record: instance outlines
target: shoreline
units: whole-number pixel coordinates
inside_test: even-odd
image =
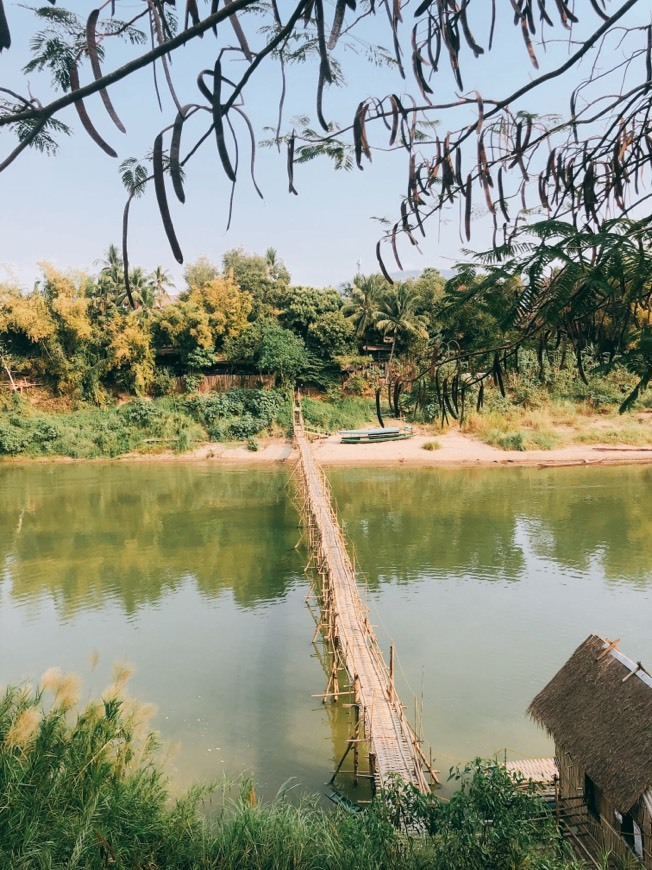
[[[548,450],[510,451],[491,446],[470,435],[450,430],[437,436],[417,434],[411,439],[368,444],[341,444],[337,434],[321,437],[313,442],[316,458],[322,466],[365,467],[456,468],[507,466],[522,467],[608,466],[635,464],[652,464],[652,447],[616,446],[597,442],[593,444],[576,443]],[[293,462],[298,457],[290,440],[283,438],[261,439],[259,451],[251,451],[243,444],[208,443],[182,454],[167,452],[155,454],[131,453],[112,458],[78,459],[62,456],[40,457],[8,457],[0,462],[5,465],[84,462],[209,463],[231,466],[266,466]],[[435,441],[441,446],[433,451],[423,450],[423,443]]]

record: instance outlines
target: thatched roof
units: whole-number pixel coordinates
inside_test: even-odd
[[[610,644],[592,634],[577,649],[568,661],[531,703],[528,713],[550,733],[560,750],[568,752],[622,812],[628,811],[646,790],[652,786],[652,678],[615,648],[605,653]]]

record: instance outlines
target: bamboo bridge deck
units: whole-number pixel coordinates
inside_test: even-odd
[[[394,687],[393,662],[387,668],[368,616],[368,610],[359,593],[355,572],[333,508],[327,481],[314,456],[311,444],[304,430],[301,408],[297,404],[294,411],[294,436],[299,455],[299,476],[304,514],[309,535],[311,552],[322,580],[320,592],[321,604],[321,624],[333,654],[333,666],[325,696],[337,700],[340,694],[347,694],[338,684],[338,672],[344,670],[348,676],[349,692],[353,694],[356,717],[356,731],[348,743],[347,752],[353,748],[355,765],[357,771],[359,744],[365,742],[368,749],[370,774],[377,789],[385,786],[391,774],[413,785],[422,793],[427,793],[438,780],[415,732],[410,726]]]

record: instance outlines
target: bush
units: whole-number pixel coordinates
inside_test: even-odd
[[[248,450],[256,453],[259,449],[258,443],[255,438],[251,437],[247,439],[246,445]]]
[[[421,448],[427,451],[435,451],[441,449],[441,443],[435,440],[425,441]]]
[[[309,427],[330,432],[342,428],[356,428],[367,423],[375,418],[375,407],[373,402],[367,399],[348,396],[344,396],[335,401],[328,402],[304,397],[301,402],[304,420]]]
[[[193,393],[197,391],[199,387],[204,381],[204,376],[202,373],[190,372],[184,375],[183,380],[185,390],[189,393]]]
[[[168,396],[174,394],[176,390],[176,378],[173,371],[169,368],[165,367],[159,367],[155,369],[152,384],[152,394],[157,397]]]
[[[142,399],[137,399],[124,405],[119,409],[119,413],[128,424],[139,426],[145,428],[150,426],[160,418],[160,412],[158,407],[152,402]]]
[[[197,395],[184,399],[181,406],[192,418],[205,427],[211,440],[244,440],[258,434],[288,414],[289,402],[281,392],[274,390],[258,390],[234,389],[224,393],[218,394],[214,393],[204,396]]]
[[[9,426],[0,424],[0,454],[11,455],[17,455],[23,452],[30,438],[18,428],[10,425]]]
[[[485,440],[490,444],[499,447],[504,450],[526,451],[526,447],[525,440],[522,432],[510,431],[504,432],[493,430],[488,433]]]

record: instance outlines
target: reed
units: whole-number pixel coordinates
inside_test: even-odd
[[[198,786],[172,801],[156,737],[145,725],[152,710],[126,695],[126,669],[116,671],[110,692],[81,708],[61,703],[60,698],[79,682],[55,670],[46,673],[39,687],[8,687],[0,701],[0,866],[20,870],[54,868],[94,870],[133,868],[195,870],[291,870],[383,870],[429,868],[440,870],[487,867],[570,868],[548,824],[533,823],[543,812],[537,795],[515,791],[505,772],[493,763],[479,763],[457,774],[462,783],[459,796],[449,804],[397,784],[363,812],[325,811],[318,796],[301,795],[285,786],[271,803],[258,803],[252,781],[244,780],[235,799],[227,785]],[[498,835],[486,842],[487,813],[492,811]]]

